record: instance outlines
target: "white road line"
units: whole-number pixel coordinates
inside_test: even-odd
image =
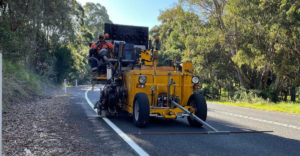
[[[291,128],[295,129],[300,130],[300,127],[298,126],[287,124],[277,122],[268,120],[261,119],[248,116],[237,114],[226,112],[214,110],[212,111],[227,115],[231,116],[238,117],[242,118],[256,121],[260,122],[267,123],[271,124],[285,127],[290,128]]]
[[[149,156],[149,154],[145,151],[138,145],[129,137],[120,129],[112,122],[107,118],[105,117],[101,119],[103,119],[120,137],[136,152],[141,156]],[[94,106],[88,97],[88,91],[89,91],[88,89],[85,93],[85,98],[87,102],[93,110],[97,113],[97,112],[94,108]]]

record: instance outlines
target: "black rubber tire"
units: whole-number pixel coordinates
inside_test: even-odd
[[[144,127],[148,124],[149,120],[149,112],[150,114],[149,101],[147,95],[144,93],[137,93],[135,97],[134,103],[133,106],[133,118],[134,124],[138,127]]]
[[[195,110],[195,115],[204,121],[206,121],[207,115],[207,106],[205,98],[202,95],[198,94],[193,94],[190,98],[188,104],[189,106],[193,106],[194,109],[195,107],[196,112]],[[201,127],[203,126],[204,125],[196,121],[190,117],[188,117],[188,121],[191,126],[200,127]]]

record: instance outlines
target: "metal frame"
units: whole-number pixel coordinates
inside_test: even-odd
[[[195,120],[209,128],[212,131],[208,131],[209,135],[211,133],[226,134],[228,134],[231,132],[229,131],[220,131],[215,128],[206,122],[201,119],[191,112],[189,111],[179,104],[172,100],[171,103],[185,112],[191,117]]]

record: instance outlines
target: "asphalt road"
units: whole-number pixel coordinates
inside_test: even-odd
[[[274,156],[279,155],[289,155],[300,156],[300,116],[275,112],[270,112],[252,109],[237,107],[208,103],[208,115],[207,122],[219,130],[225,131],[242,132],[251,130],[258,131],[272,131],[274,132],[256,133],[211,134],[196,134],[199,132],[205,132],[210,131],[206,128],[197,128],[189,126],[185,118],[174,120],[151,119],[150,124],[145,128],[138,128],[134,126],[131,120],[126,114],[113,118],[108,119],[119,128],[133,141],[148,154],[153,156],[160,155],[166,156],[167,155],[221,155],[270,155]],[[98,144],[101,151],[100,155],[138,155],[134,149],[130,146],[102,119],[97,116],[86,100],[85,93],[87,93],[87,98],[94,104],[99,97],[99,90],[91,91],[89,86],[76,87],[68,88],[68,93],[71,97],[74,107],[70,108],[74,115],[74,119],[70,122],[78,122],[82,133],[82,137],[86,137],[94,144]]]

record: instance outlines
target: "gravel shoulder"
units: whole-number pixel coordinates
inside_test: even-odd
[[[29,102],[15,103],[6,106],[3,111],[3,155],[76,155],[94,155],[93,149],[85,138],[79,136],[79,132],[75,125],[67,121],[67,117],[71,115],[67,109],[72,104],[69,96],[63,94],[59,89],[54,92],[50,93],[46,96],[40,96],[35,98],[35,100]]]

